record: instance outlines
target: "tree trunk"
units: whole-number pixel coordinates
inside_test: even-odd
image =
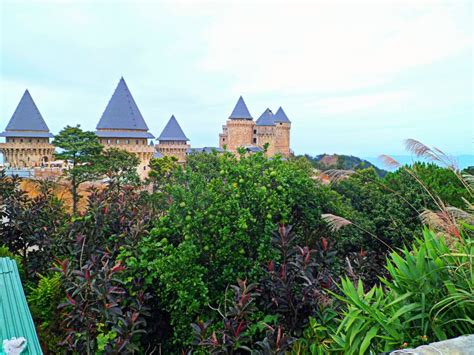
[[[73,174],[71,184],[72,182],[72,201],[73,215],[76,215],[77,213],[78,197],[78,193],[77,191],[78,187],[76,183],[76,176],[74,175]]]

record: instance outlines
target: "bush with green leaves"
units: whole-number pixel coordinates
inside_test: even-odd
[[[335,349],[349,353],[360,353],[388,351],[409,346],[415,346],[474,332],[474,301],[472,297],[474,290],[472,263],[474,255],[474,244],[472,239],[463,237],[456,241],[425,229],[422,239],[416,239],[411,248],[404,247],[399,253],[393,252],[387,262],[388,279],[382,279],[383,286],[375,286],[367,293],[360,280],[355,286],[349,278],[341,280],[341,294],[334,294],[343,304],[343,319],[334,337]]]
[[[44,348],[53,353],[59,353],[61,350],[59,344],[62,339],[62,330],[60,326],[61,317],[57,309],[60,304],[65,298],[61,280],[61,275],[58,273],[52,273],[46,276],[40,275],[38,284],[30,288],[27,298],[28,304],[33,317],[37,325],[39,336]]]
[[[168,204],[162,217],[157,219],[149,237],[141,241],[136,249],[124,250],[122,255],[132,274],[141,274],[155,297],[170,316],[173,329],[175,347],[191,343],[189,327],[199,317],[206,317],[210,314],[208,304],[217,304],[223,301],[226,287],[240,278],[253,282],[258,281],[265,271],[261,268],[277,255],[271,243],[272,233],[277,222],[290,222],[299,237],[298,244],[311,246],[320,243],[320,238],[330,233],[321,216],[322,211],[336,211],[344,214],[342,203],[335,193],[312,178],[310,169],[301,160],[284,160],[278,157],[269,160],[262,154],[235,156],[229,153],[222,153],[190,155],[186,169],[176,169],[172,178],[174,182],[159,193],[165,193]]]

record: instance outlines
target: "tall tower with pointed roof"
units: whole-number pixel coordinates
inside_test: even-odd
[[[54,151],[54,147],[49,141],[53,136],[50,132],[48,127],[32,98],[28,90],[26,90],[22,97],[5,130],[0,136],[5,137],[5,143],[0,143],[0,151],[3,153],[5,165],[14,168],[32,168],[45,165],[53,159]]]
[[[268,107],[257,120],[255,129],[256,133],[256,145],[263,148],[268,143],[267,154],[269,156],[273,156],[275,153],[275,138],[276,126],[273,113]]]
[[[96,134],[105,148],[115,148],[122,149],[135,154],[140,160],[140,164],[138,168],[139,175],[143,178],[148,177],[149,162],[153,156],[155,150],[153,146],[148,144],[148,140],[155,137],[148,131],[148,127],[125,81],[122,76],[117,86],[98,123]]]
[[[186,160],[186,154],[190,146],[187,142],[189,141],[175,117],[173,114],[157,139],[159,143],[156,145],[156,149],[161,155],[166,156],[175,156],[178,160],[179,163],[184,164]]]
[[[250,146],[255,143],[254,140],[254,129],[255,123],[241,95],[226,123],[223,127],[223,131],[220,135],[219,140],[219,146],[222,148],[226,147],[230,151],[236,151],[237,148],[242,147]]]
[[[274,115],[274,119],[276,127],[275,132],[275,152],[279,153],[283,156],[288,157],[290,154],[290,142],[291,122],[288,118],[282,107],[280,107]]]

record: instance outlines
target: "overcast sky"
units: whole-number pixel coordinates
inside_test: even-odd
[[[415,138],[453,154],[472,153],[474,149],[473,1],[361,1],[267,2],[217,2],[77,1],[0,1],[1,25],[0,131],[4,129],[24,91],[27,87],[52,132],[56,133],[67,124],[78,124],[89,131],[94,129],[121,76],[125,79],[152,133],[157,137],[171,115],[175,115],[193,146],[217,146],[220,131],[240,95],[244,98],[255,119],[268,107],[274,111],[281,105],[292,122],[292,147],[296,153],[345,153],[362,156],[403,153],[403,139]]]

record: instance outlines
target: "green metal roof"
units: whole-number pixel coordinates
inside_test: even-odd
[[[13,259],[5,258],[0,258],[0,354],[2,351],[3,345],[3,341],[7,339],[24,337],[27,341],[27,347],[21,354],[43,354],[40,345],[36,332],[32,317],[28,307],[16,263]]]

